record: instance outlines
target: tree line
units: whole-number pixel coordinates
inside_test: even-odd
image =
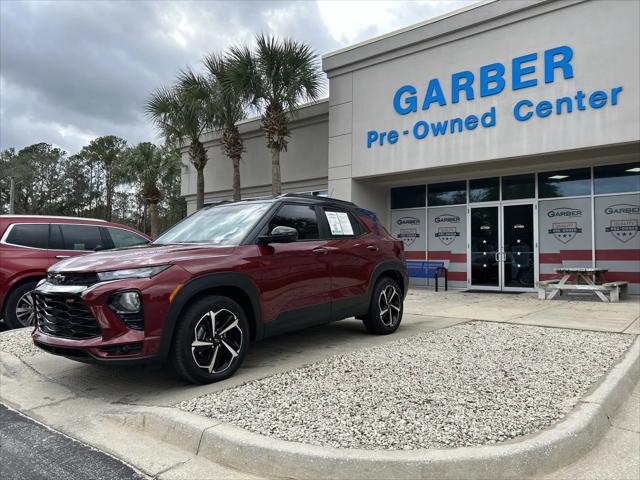
[[[153,237],[185,216],[186,210],[184,200],[180,195],[180,154],[177,148],[168,143],[160,147],[148,142],[129,147],[125,139],[110,135],[96,138],[74,155],[69,155],[64,150],[46,143],[33,144],[19,150],[7,149],[0,153],[0,214],[9,212],[9,203],[11,179],[14,183],[14,212],[18,214],[51,215],[63,215],[98,218],[127,224],[148,233]]]

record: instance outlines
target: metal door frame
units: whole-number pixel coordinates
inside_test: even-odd
[[[501,228],[500,249],[503,255],[505,255],[504,248],[504,208],[511,206],[532,205],[533,251],[532,249],[533,256],[532,260],[534,265],[533,280],[533,286],[529,288],[525,287],[508,287],[504,286],[505,277],[504,272],[505,266],[505,262],[503,259],[500,263],[501,277],[501,290],[509,292],[532,292],[537,291],[535,287],[538,277],[538,226],[537,201],[528,200],[524,201],[517,200],[517,201],[502,202],[500,207],[501,215],[500,214]]]
[[[468,236],[467,247],[467,278],[468,288],[478,290],[516,292],[534,292],[539,273],[538,230],[538,217],[537,213],[538,209],[537,200],[528,199],[524,200],[502,201],[477,203],[467,205],[467,232]],[[532,205],[533,249],[534,277],[533,280],[534,284],[531,288],[521,287],[508,287],[504,286],[505,280],[505,260],[506,254],[504,250],[504,207],[520,205]],[[499,277],[497,286],[475,285],[472,282],[472,268],[471,237],[472,233],[471,226],[471,210],[475,208],[493,208],[498,208],[498,254],[500,259],[498,269]]]
[[[478,208],[497,208],[498,214],[498,238],[497,255],[500,255],[502,244],[502,213],[501,202],[485,202],[467,206],[467,232],[468,236],[467,247],[467,262],[468,282],[469,288],[478,290],[495,291],[502,291],[503,279],[503,269],[501,265],[503,262],[499,261],[498,270],[498,286],[476,285],[472,284],[472,256],[471,245],[472,241],[471,218],[471,210]]]

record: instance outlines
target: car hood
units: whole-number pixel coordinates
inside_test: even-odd
[[[202,244],[176,244],[158,245],[150,244],[145,246],[108,250],[69,258],[56,263],[48,270],[56,272],[95,272],[116,270],[168,264],[178,264],[182,262],[205,257],[210,258],[214,256],[227,256],[234,250],[235,246],[226,246]]]

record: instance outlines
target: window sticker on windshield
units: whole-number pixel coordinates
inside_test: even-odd
[[[330,228],[332,235],[354,235],[353,229],[351,224],[347,213],[343,212],[337,212],[325,211],[326,215]]]

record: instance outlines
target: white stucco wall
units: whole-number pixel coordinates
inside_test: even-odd
[[[291,136],[286,153],[282,152],[280,156],[283,191],[308,191],[323,190],[327,188],[328,130],[328,101],[324,100],[315,104],[303,107],[291,121]],[[271,194],[271,154],[267,148],[264,134],[260,128],[260,120],[253,120],[241,123],[239,128],[244,141],[244,151],[240,166],[242,195],[246,197],[257,197]],[[224,155],[221,147],[218,133],[208,133],[203,136],[204,145],[207,150],[208,162],[204,170],[205,182],[205,203],[228,199],[232,197],[232,162]],[[182,155],[183,170],[182,175],[182,194],[186,197],[188,214],[195,211],[196,171],[189,161],[186,149]]]

